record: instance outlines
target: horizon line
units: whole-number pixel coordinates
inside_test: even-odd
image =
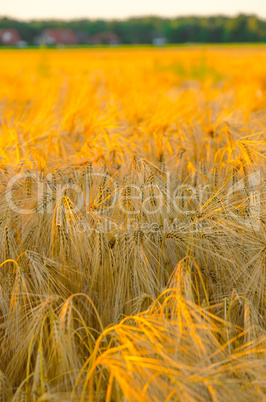
[[[237,12],[233,14],[220,13],[210,14],[181,14],[172,16],[168,16],[155,14],[144,14],[134,15],[122,17],[102,17],[76,16],[71,18],[55,17],[43,17],[45,18],[37,17],[22,18],[18,17],[9,15],[0,15],[0,19],[5,19],[3,18],[25,22],[46,21],[60,21],[64,22],[77,21],[87,20],[94,21],[106,21],[110,22],[115,21],[123,21],[132,19],[151,18],[155,18],[172,20],[180,18],[210,18],[214,17],[235,18],[242,16],[251,17],[255,17],[261,20],[266,20],[266,16],[261,16],[256,13]]]

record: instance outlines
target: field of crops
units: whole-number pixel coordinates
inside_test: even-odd
[[[266,46],[147,48],[0,50],[0,401],[183,401],[237,401],[266,401],[266,118]]]

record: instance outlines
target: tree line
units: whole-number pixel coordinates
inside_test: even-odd
[[[213,43],[248,42],[266,42],[266,20],[261,19],[254,15],[241,15],[234,17],[217,16],[209,17],[197,17],[193,16],[187,17],[171,18],[149,17],[131,18],[124,20],[95,20],[83,19],[67,21],[61,20],[43,20],[22,21],[5,17],[0,18],[0,29],[5,28],[12,28],[17,30],[23,40],[27,41],[30,45],[34,43],[34,39],[40,35],[42,31],[48,28],[58,28],[71,29],[75,32],[81,32],[89,36],[99,33],[112,31],[119,36],[121,43],[126,44],[151,44],[156,37],[164,37],[169,44],[180,43]]]

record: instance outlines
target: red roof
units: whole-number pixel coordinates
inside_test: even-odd
[[[1,29],[0,32],[0,42],[2,45],[11,46],[15,45],[21,40],[20,36],[16,30],[14,29]]]
[[[69,29],[46,29],[43,34],[42,37],[44,41],[48,44],[59,44],[70,45],[74,45],[77,43],[77,39],[73,31]]]
[[[102,32],[104,33],[99,33],[94,35],[90,38],[88,42],[94,44],[118,44],[120,41],[118,35],[112,32]]]

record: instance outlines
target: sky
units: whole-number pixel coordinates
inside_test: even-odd
[[[86,18],[119,19],[134,16],[154,15],[172,17],[186,15],[215,15],[220,14],[233,16],[241,12],[248,14],[255,14],[266,19],[266,0],[7,0],[0,0],[0,15],[14,17],[21,19],[38,19],[57,18],[61,19]]]

